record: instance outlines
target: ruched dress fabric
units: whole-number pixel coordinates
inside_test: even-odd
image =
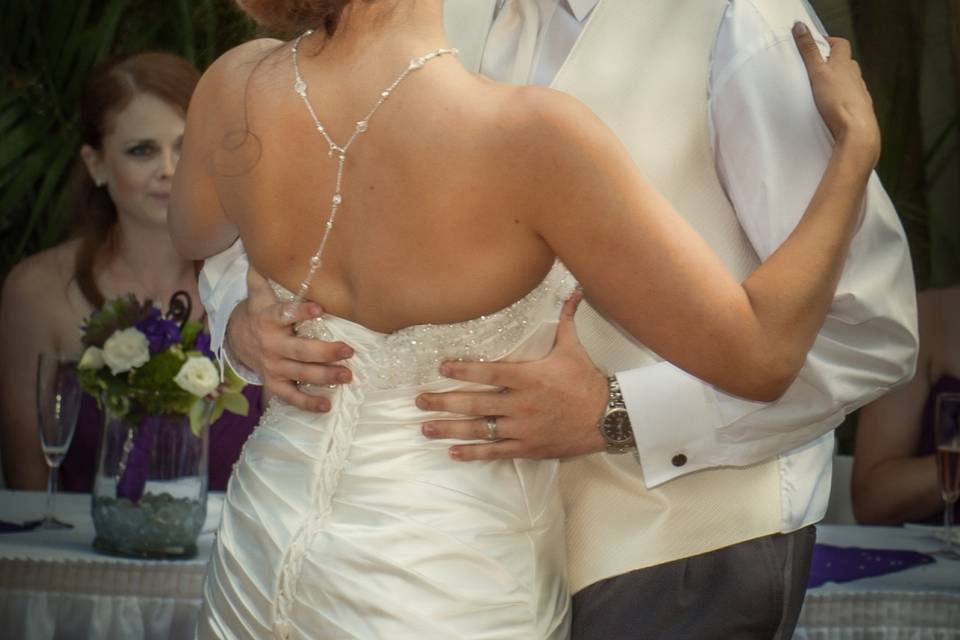
[[[562,507],[558,494],[556,461],[506,460],[464,463],[448,458],[449,441],[428,441],[419,430],[424,420],[449,416],[418,410],[414,398],[422,392],[482,388],[439,377],[438,366],[444,359],[529,361],[546,355],[553,343],[560,308],[577,283],[559,261],[533,291],[502,311],[458,324],[413,326],[391,334],[378,333],[353,322],[330,316],[300,324],[296,331],[306,337],[341,340],[355,348],[349,363],[355,380],[332,391],[332,412],[309,414],[274,399],[247,443],[228,486],[222,519],[207,576],[198,638],[424,639],[561,639],[569,637],[569,609]],[[274,284],[278,297],[290,299],[290,293]]]

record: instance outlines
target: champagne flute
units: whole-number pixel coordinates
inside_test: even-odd
[[[955,507],[960,495],[960,393],[941,393],[936,400],[934,440],[937,448],[936,459],[942,497],[945,503],[944,518],[945,547],[934,554],[938,556],[960,561],[960,553],[954,548],[952,531]]]
[[[57,520],[54,516],[55,500],[59,466],[67,452],[73,437],[78,417],[81,394],[75,361],[66,360],[58,354],[40,353],[38,359],[36,386],[37,398],[37,424],[45,460],[48,466],[48,489],[45,515],[37,528],[44,529],[70,529],[74,525]]]

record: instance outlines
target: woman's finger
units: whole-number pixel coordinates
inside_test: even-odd
[[[833,60],[843,60],[852,58],[852,47],[849,41],[843,38],[837,37],[827,37],[827,40],[830,46],[830,58]]]
[[[821,67],[825,64],[824,60],[814,39],[807,26],[802,22],[796,22],[793,28],[793,34],[801,56],[808,70],[812,71]]]

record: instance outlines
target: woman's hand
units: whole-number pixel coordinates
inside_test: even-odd
[[[804,23],[799,22],[794,25],[793,34],[808,73],[818,111],[838,144],[853,145],[864,152],[872,167],[876,164],[880,151],[880,133],[871,97],[862,76],[859,64],[852,59],[850,42],[841,38],[827,38],[831,48],[830,56],[824,60],[813,37]]]

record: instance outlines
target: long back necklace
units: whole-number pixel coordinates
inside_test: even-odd
[[[343,203],[342,184],[345,164],[349,149],[360,135],[368,130],[369,124],[374,115],[392,94],[399,84],[412,73],[422,68],[427,62],[445,55],[458,55],[458,50],[454,48],[439,48],[422,56],[411,59],[406,67],[392,83],[379,94],[378,98],[366,115],[355,123],[354,128],[346,142],[342,145],[336,144],[318,117],[308,97],[308,86],[301,74],[298,62],[298,49],[302,40],[314,31],[308,30],[296,39],[292,47],[292,59],[295,75],[294,90],[300,96],[313,120],[315,128],[323,137],[329,148],[328,157],[337,159],[337,168],[334,192],[331,199],[330,209],[319,246],[309,260],[309,269],[291,303],[285,306],[283,316],[287,323],[291,320],[298,305],[302,302],[317,271],[321,269],[323,262],[323,254],[329,237],[334,227],[338,211]]]

